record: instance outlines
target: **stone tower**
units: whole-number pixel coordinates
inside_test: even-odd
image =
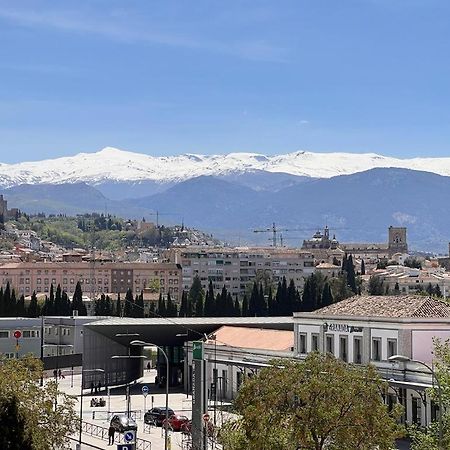
[[[397,253],[408,253],[407,236],[407,227],[396,227],[390,226],[388,230],[388,246],[390,254]]]

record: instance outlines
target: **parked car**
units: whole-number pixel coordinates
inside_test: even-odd
[[[168,418],[168,422],[169,428],[170,428],[174,431],[180,431],[185,427],[188,422],[189,424],[189,419],[187,416],[176,414],[174,414]],[[165,418],[162,422],[161,427],[165,428],[166,419]]]
[[[137,429],[137,425],[135,421],[130,417],[129,416],[128,418],[126,414],[117,414],[112,417],[110,422],[110,426],[120,433],[126,432],[127,431],[132,430],[136,431]]]
[[[161,426],[166,417],[166,408],[164,407],[154,407],[146,412],[144,415],[144,423],[149,424],[154,424],[158,426]],[[174,415],[174,411],[170,408],[168,408],[168,417],[170,417]]]

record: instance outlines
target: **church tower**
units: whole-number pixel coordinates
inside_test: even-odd
[[[397,253],[408,253],[407,236],[407,227],[396,227],[390,226],[388,232],[389,236],[388,237],[388,245],[390,254]]]

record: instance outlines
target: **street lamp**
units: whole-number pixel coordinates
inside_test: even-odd
[[[82,431],[82,424],[83,404],[83,374],[86,372],[94,372],[105,373],[105,369],[96,368],[98,369],[82,369],[81,374],[81,379],[80,400],[80,415],[79,436],[79,449],[81,449]]]
[[[164,449],[167,450],[168,448],[168,406],[169,384],[169,362],[168,357],[166,353],[163,348],[157,345],[139,340],[130,341],[130,345],[134,345],[143,347],[144,346],[152,346],[156,347],[161,351],[165,358],[166,362],[166,408],[165,429],[165,444]]]
[[[393,355],[387,359],[392,362],[400,362],[405,363],[409,362],[418,364],[423,366],[428,369],[436,381],[438,388],[439,417],[439,439],[438,437],[439,445],[439,449],[442,450],[444,449],[443,444],[443,423],[442,416],[443,412],[442,405],[442,391],[440,382],[437,376],[435,371],[427,364],[421,361],[412,359],[406,356],[402,355]]]
[[[127,417],[130,417],[131,401],[131,399],[129,390],[129,386],[128,377],[127,379],[126,386],[126,390],[127,410]],[[136,355],[114,355],[110,357],[112,358],[110,359],[140,359],[145,358],[144,356]]]

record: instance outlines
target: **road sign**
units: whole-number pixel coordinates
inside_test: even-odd
[[[125,441],[125,442],[130,443],[134,442],[136,437],[135,431],[134,430],[130,430],[126,432],[125,432],[123,436]]]
[[[13,334],[14,338],[18,339],[21,338],[22,334],[23,333],[19,330],[15,330]]]
[[[198,360],[203,360],[203,341],[193,341],[193,359]]]
[[[135,444],[118,444],[117,446],[117,450],[135,450]]]
[[[149,391],[149,390],[148,386],[144,385],[143,387],[142,385],[142,393],[144,396],[145,398],[148,395]]]

